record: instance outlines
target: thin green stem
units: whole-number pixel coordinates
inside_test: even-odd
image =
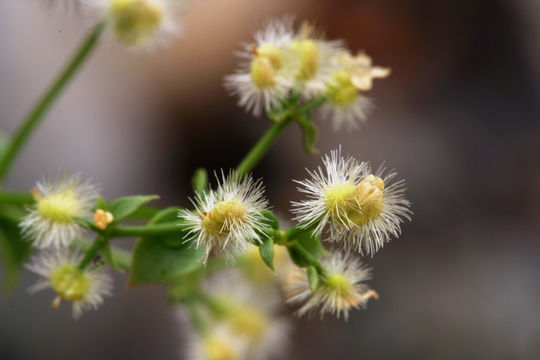
[[[254,168],[271,146],[279,135],[294,118],[290,116],[287,116],[279,122],[273,124],[248,153],[236,168],[237,173],[242,177],[248,174]]]
[[[161,223],[157,224],[142,226],[116,226],[111,229],[109,233],[111,237],[120,237],[143,236],[147,236],[166,235],[171,234],[180,233],[181,229],[180,225],[177,223]]]
[[[326,271],[314,256],[311,255],[300,243],[296,242],[292,243],[294,244],[289,245],[289,247],[293,248],[298,255],[302,257],[305,262],[316,269],[318,273],[323,278],[323,280],[326,275]]]
[[[78,266],[79,270],[84,270],[90,263],[98,252],[105,244],[107,240],[107,238],[103,235],[98,235],[92,244],[86,251],[83,257],[79,263]]]
[[[4,180],[16,157],[19,153],[52,104],[87,58],[95,46],[105,27],[105,23],[100,23],[92,30],[55,80],[45,92],[32,109],[10,141],[0,161],[0,181]]]
[[[10,191],[0,189],[0,203],[6,203],[22,205],[27,204],[31,204],[35,202],[33,196],[29,193]]]
[[[115,247],[111,246],[111,252],[115,263],[120,267],[125,270],[129,270],[131,266],[131,254],[129,251]],[[90,249],[94,243],[89,242],[80,240],[75,245],[80,248],[84,251],[86,251]]]

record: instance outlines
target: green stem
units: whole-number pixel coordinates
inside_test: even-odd
[[[90,263],[98,252],[105,244],[107,240],[107,238],[106,237],[102,235],[98,235],[92,244],[86,251],[83,257],[79,263],[78,266],[79,270],[84,270]]]
[[[0,203],[6,203],[22,205],[27,204],[31,204],[35,202],[34,198],[33,197],[30,193],[16,192],[12,191],[8,191],[0,189]]]
[[[109,233],[111,237],[120,237],[141,236],[145,236],[166,235],[171,234],[180,233],[182,228],[180,227],[178,223],[161,223],[157,224],[142,226],[116,226],[111,229]]]
[[[255,166],[261,159],[271,146],[274,142],[278,136],[293,119],[293,116],[287,116],[279,122],[272,125],[267,131],[249,152],[239,164],[236,169],[237,173],[242,177],[248,174]]]
[[[69,81],[74,75],[91,53],[105,27],[105,23],[99,23],[92,31],[83,42],[56,79],[45,92],[33,108],[20,127],[13,136],[0,160],[0,181],[5,178],[16,157],[23,147],[32,133],[39,124],[42,118]]]
[[[329,100],[326,96],[321,96],[319,97],[314,99],[304,104],[304,105],[300,107],[300,111],[303,113],[307,113],[312,111],[322,105]]]

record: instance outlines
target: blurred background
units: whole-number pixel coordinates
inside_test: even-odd
[[[377,107],[360,131],[333,133],[328,123],[320,122],[318,148],[322,154],[342,144],[345,153],[396,169],[408,183],[408,197],[413,202],[414,219],[403,226],[403,235],[366,262],[375,268],[371,285],[382,298],[369,304],[367,311],[354,311],[348,322],[331,318],[297,319],[289,359],[532,359],[540,357],[540,160],[540,43],[540,2],[533,0],[447,1],[333,0],[195,0],[185,17],[185,34],[167,47],[151,53],[133,53],[107,38],[53,109],[29,143],[5,186],[26,192],[41,176],[62,171],[80,172],[100,183],[107,198],[137,193],[160,193],[162,205],[188,205],[191,173],[199,166],[214,169],[233,167],[269,125],[264,119],[247,115],[223,89],[222,77],[234,70],[239,42],[250,40],[250,30],[266,18],[290,13],[324,27],[330,38],[344,38],[353,50],[364,49],[379,65],[392,67],[391,77],[377,82],[371,94]],[[160,286],[122,290],[127,276],[117,275],[115,295],[99,310],[74,322],[67,306],[57,312],[49,310],[50,292],[29,296],[24,290],[36,277],[26,272],[16,293],[0,300],[0,359],[178,359],[187,338],[176,325]],[[89,24],[72,13],[49,10],[39,0],[0,1],[0,129],[11,132],[87,31]],[[300,199],[291,180],[305,177],[304,167],[314,167],[320,160],[301,151],[299,129],[290,127],[254,172],[264,178],[273,207],[287,217],[290,200]]]

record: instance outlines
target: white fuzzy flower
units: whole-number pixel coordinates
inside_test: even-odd
[[[189,1],[183,0],[81,0],[85,9],[99,20],[105,19],[112,32],[115,36],[122,44],[130,46],[140,46],[151,47],[152,45],[165,43],[171,36],[176,35],[180,32],[182,27],[178,15],[183,13]]]
[[[323,94],[326,90],[326,85],[335,67],[334,59],[337,54],[343,51],[343,42],[339,40],[330,41],[325,39],[323,33],[317,30],[309,22],[304,22],[300,27],[295,35],[294,39],[291,43],[291,49],[294,54],[294,74],[297,90],[304,98],[309,99]]]
[[[96,186],[88,181],[83,181],[77,176],[72,176],[53,181],[45,180],[38,182],[33,192],[36,202],[30,209],[29,214],[25,216],[20,224],[23,235],[33,241],[33,245],[39,248],[56,247],[64,247],[69,245],[71,241],[80,236],[84,229],[78,218],[90,215],[98,194]]]
[[[216,190],[212,190],[206,193],[197,193],[193,202],[195,208],[194,212],[184,209],[179,212],[179,216],[183,221],[183,226],[188,230],[187,241],[193,241],[197,247],[204,246],[206,251],[204,261],[206,261],[210,253],[215,250],[218,254],[222,252],[228,255],[232,255],[238,252],[244,252],[250,244],[250,240],[254,242],[261,242],[261,236],[271,228],[262,212],[267,209],[268,203],[264,196],[264,187],[260,180],[255,181],[249,176],[242,180],[237,173],[232,172],[226,177],[222,171],[221,179],[216,175],[218,186]]]
[[[293,19],[289,17],[270,21],[254,34],[255,44],[244,44],[244,50],[237,54],[242,60],[236,73],[226,76],[224,83],[227,90],[239,97],[239,105],[246,108],[248,112],[258,115],[263,111],[267,111],[276,106],[287,97],[294,84],[290,47],[294,34],[292,28]]]
[[[216,326],[211,328],[208,332],[202,335],[191,332],[191,338],[188,347],[188,355],[187,359],[194,360],[251,360],[248,350],[249,348],[247,340],[234,334],[230,328],[226,326]]]
[[[91,309],[96,309],[103,301],[103,297],[111,295],[112,285],[112,279],[106,272],[104,268],[98,268],[92,265],[83,270],[79,270],[77,267],[82,257],[80,254],[66,249],[58,249],[54,250],[47,250],[38,255],[34,256],[26,267],[29,270],[43,277],[28,289],[33,293],[49,288],[56,292],[57,295],[52,304],[53,308],[57,309],[62,299],[64,299],[72,302],[73,312],[73,317],[78,318],[82,312]]]
[[[371,58],[362,52],[353,57],[349,52],[344,51],[334,56],[333,61],[334,67],[325,85],[325,93],[328,101],[321,107],[320,116],[324,119],[331,119],[334,130],[338,130],[343,127],[347,130],[353,130],[357,128],[359,123],[365,121],[368,113],[372,107],[371,101],[361,93],[372,88],[373,79],[386,77],[391,73],[388,68],[373,66]]]
[[[297,182],[302,186],[298,190],[307,194],[308,199],[300,202],[293,202],[293,212],[300,223],[305,227],[314,226],[316,234],[320,234],[328,224],[331,241],[339,241],[345,250],[353,250],[371,255],[375,253],[394,237],[399,236],[404,219],[410,219],[410,202],[404,197],[405,187],[404,180],[392,182],[397,174],[392,172],[386,174],[383,167],[374,172],[369,164],[365,162],[360,163],[351,157],[345,158],[341,156],[341,151],[337,150],[323,157],[324,169],[320,168],[315,172],[308,172],[312,178]]]
[[[210,279],[206,287],[208,293],[222,310],[222,315],[218,321],[218,326],[227,326],[234,336],[244,339],[247,345],[248,360],[263,360],[271,358],[280,358],[287,348],[287,341],[290,330],[290,325],[284,318],[276,315],[282,300],[277,288],[271,286],[265,287],[254,286],[246,280],[238,270],[230,270],[221,273]]]
[[[339,318],[342,313],[347,321],[350,309],[360,307],[364,308],[370,298],[378,298],[378,294],[362,282],[370,279],[370,269],[363,267],[360,261],[353,258],[350,254],[344,255],[336,251],[322,260],[321,264],[327,271],[326,277],[320,281],[318,288],[313,292],[311,291],[306,271],[305,269],[297,268],[291,272],[288,280],[284,286],[284,290],[289,303],[304,303],[298,311],[299,316],[311,311],[320,309],[321,318],[326,313],[334,314]]]

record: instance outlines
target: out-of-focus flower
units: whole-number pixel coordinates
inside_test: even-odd
[[[262,212],[267,209],[267,201],[264,195],[264,187],[260,180],[254,181],[250,175],[243,180],[236,173],[231,172],[226,178],[222,171],[221,181],[218,177],[218,186],[216,190],[205,193],[197,193],[194,201],[195,213],[185,209],[179,212],[179,216],[183,221],[183,225],[188,230],[187,241],[194,241],[197,247],[204,246],[206,251],[204,261],[206,261],[210,253],[214,250],[218,253],[224,253],[228,255],[246,251],[250,244],[250,240],[254,242],[261,242],[261,235],[269,231],[270,227]]]
[[[33,245],[39,248],[56,247],[64,247],[69,245],[71,241],[82,234],[84,227],[79,221],[80,217],[89,216],[94,205],[98,194],[97,187],[88,181],[83,181],[77,176],[72,176],[53,181],[46,180],[38,182],[33,192],[36,203],[31,207],[29,212],[20,223],[23,235],[27,237],[33,241]]]
[[[184,11],[187,5],[188,1],[184,0],[81,0],[85,8],[89,12],[95,15],[97,19],[106,21],[117,39],[122,43],[129,46],[146,46],[158,43],[165,43],[171,35],[175,35],[179,33],[182,27],[178,15]]]
[[[73,317],[78,318],[84,310],[95,309],[103,302],[103,297],[111,295],[112,285],[112,278],[106,273],[104,268],[99,268],[92,265],[84,270],[78,269],[78,264],[81,259],[80,254],[66,249],[49,250],[33,257],[26,268],[42,277],[28,290],[33,293],[49,288],[56,292],[57,295],[52,304],[53,308],[57,309],[62,299],[72,302],[73,312]]]
[[[248,350],[249,348],[247,340],[234,334],[228,326],[215,326],[206,333],[202,335],[193,334],[188,348],[189,360],[250,360]]]
[[[321,109],[321,117],[324,119],[329,118],[332,122],[334,129],[337,130],[344,127],[349,131],[358,127],[358,123],[364,121],[368,112],[372,106],[370,100],[363,95],[361,92],[371,90],[373,79],[378,78],[386,78],[390,73],[390,69],[376,66],[372,66],[372,59],[363,52],[358,53],[355,57],[348,52],[344,51],[333,58],[335,66],[331,75],[326,83],[326,94],[328,101]]]
[[[353,258],[350,254],[344,255],[338,252],[334,252],[322,260],[321,265],[326,269],[327,273],[326,278],[322,280],[317,288],[314,292],[311,291],[306,270],[298,268],[291,272],[288,280],[284,286],[284,290],[289,303],[304,303],[297,312],[300,316],[310,311],[320,309],[321,318],[326,313],[334,314],[339,318],[342,313],[347,320],[349,312],[352,308],[364,307],[370,298],[378,298],[377,292],[369,289],[363,282],[370,279],[370,270],[362,266],[360,261]]]
[[[242,60],[236,73],[225,77],[225,87],[233,94],[239,96],[239,105],[258,116],[262,111],[267,111],[278,105],[280,101],[286,98],[294,84],[291,58],[292,54],[290,47],[294,34],[292,28],[292,18],[287,17],[282,19],[271,20],[254,34],[255,43],[245,45],[243,51],[238,54]]]
[[[245,253],[239,256],[239,264],[241,269],[247,278],[255,284],[266,286],[268,285],[275,284],[282,279],[283,279],[292,263],[285,247],[278,245],[274,245],[274,256],[273,260],[275,272],[273,271],[265,264],[260,255],[259,248],[252,244]]]
[[[345,158],[341,156],[341,151],[337,150],[323,157],[324,171],[319,167],[318,171],[308,172],[312,178],[297,182],[301,185],[300,191],[307,194],[308,200],[293,203],[293,211],[296,215],[295,219],[305,227],[316,225],[315,232],[321,234],[325,226],[329,225],[330,235],[330,240],[340,242],[344,249],[356,251],[372,255],[393,238],[399,236],[404,219],[410,219],[410,202],[404,197],[405,187],[404,180],[392,182],[397,174],[392,172],[386,174],[383,167],[374,172],[369,164],[365,162],[360,163],[351,157]]]
[[[324,39],[323,34],[318,31],[309,22],[304,22],[300,27],[296,34],[294,39],[291,44],[291,48],[294,54],[294,71],[295,81],[299,92],[307,98],[312,98],[320,95],[326,90],[326,85],[332,72],[335,67],[332,60],[339,52],[343,51],[343,45],[342,41],[331,41]]]

